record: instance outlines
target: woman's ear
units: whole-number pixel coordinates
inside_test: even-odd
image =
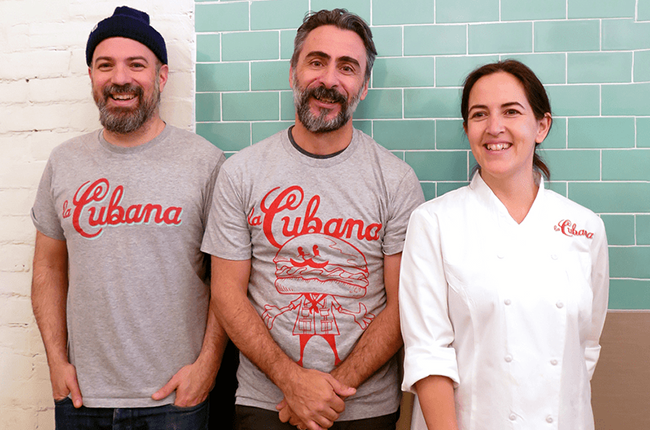
[[[535,140],[536,144],[542,143],[547,136],[547,135],[550,130],[552,122],[552,118],[551,114],[547,112],[542,119],[538,120],[538,127],[537,134]]]

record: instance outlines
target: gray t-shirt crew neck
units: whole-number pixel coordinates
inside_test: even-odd
[[[119,147],[106,142],[100,130],[66,141],[52,151],[41,180],[31,215],[36,228],[47,237],[66,241],[69,258],[69,284],[67,310],[70,362],[75,365],[85,407],[147,407],[173,403],[175,394],[160,401],[151,400],[151,395],[163,386],[183,366],[194,362],[200,351],[204,336],[209,298],[206,257],[199,249],[209,213],[214,182],[225,157],[221,150],[195,134],[167,125],[161,134],[148,143],[134,147]]]
[[[355,129],[349,146],[335,157],[313,158],[296,149],[291,142],[286,129],[228,158],[217,180],[209,223],[202,247],[205,252],[229,260],[252,260],[248,296],[276,342],[290,358],[306,367],[329,372],[349,354],[368,325],[385,308],[386,298],[383,277],[384,256],[401,252],[410,212],[423,202],[423,194],[416,175],[409,166],[361,132]],[[397,361],[392,359],[360,386],[356,394],[346,400],[346,409],[339,419],[345,421],[385,415],[397,411],[400,395]],[[238,375],[237,404],[273,410],[283,397],[281,391],[246,357],[242,355]]]

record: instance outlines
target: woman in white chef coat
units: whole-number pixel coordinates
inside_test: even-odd
[[[405,372],[403,389],[418,394],[412,428],[476,430],[533,429],[581,430],[594,428],[590,399],[590,381],[600,352],[599,339],[605,319],[608,296],[608,253],[603,221],[591,211],[545,188],[544,178],[551,175],[535,149],[546,137],[552,125],[551,109],[544,87],[529,68],[517,61],[509,60],[482,66],[466,77],[461,108],[464,128],[479,169],[469,185],[421,205],[411,217],[403,253],[399,293],[402,330],[405,346]]]

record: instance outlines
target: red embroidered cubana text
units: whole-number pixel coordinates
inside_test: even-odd
[[[589,239],[593,238],[594,233],[583,229],[577,229],[576,224],[567,219],[568,220],[561,220],[558,224],[554,226],[554,231],[561,231],[565,235],[570,237],[577,236],[583,236]]]
[[[73,199],[74,211],[72,212],[74,229],[85,238],[97,238],[103,231],[103,227],[147,223],[171,225],[181,225],[182,208],[174,206],[164,208],[159,204],[148,203],[144,204],[134,204],[127,207],[122,206],[121,202],[124,195],[124,187],[120,185],[115,187],[110,195],[108,205],[98,205],[109,196],[110,188],[109,180],[102,177],[91,184],[90,181],[83,183],[76,192]],[[64,218],[69,216],[71,212],[67,209],[68,203],[67,200],[64,204]]]
[[[366,225],[363,220],[354,219],[334,218],[327,220],[323,220],[316,215],[320,204],[320,196],[314,195],[308,202],[304,214],[296,217],[287,216],[289,212],[297,212],[304,200],[304,190],[299,186],[291,186],[282,191],[267,204],[267,200],[281,187],[276,187],[267,193],[262,200],[260,205],[261,211],[265,214],[262,221],[259,216],[255,216],[254,209],[249,213],[248,222],[252,225],[262,225],[264,233],[271,244],[279,248],[286,240],[278,240],[274,237],[273,228],[274,223],[281,214],[286,216],[281,216],[282,228],[281,233],[286,238],[290,238],[305,234],[320,233],[333,237],[350,239],[353,235],[359,240],[379,241],[382,223],[370,223]]]

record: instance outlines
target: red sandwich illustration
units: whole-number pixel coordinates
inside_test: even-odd
[[[366,295],[368,284],[368,270],[365,258],[359,250],[347,242],[341,239],[321,234],[306,234],[294,238],[286,242],[278,252],[274,260],[276,267],[276,279],[275,284],[277,291],[284,294],[325,293],[339,297],[360,298]]]

